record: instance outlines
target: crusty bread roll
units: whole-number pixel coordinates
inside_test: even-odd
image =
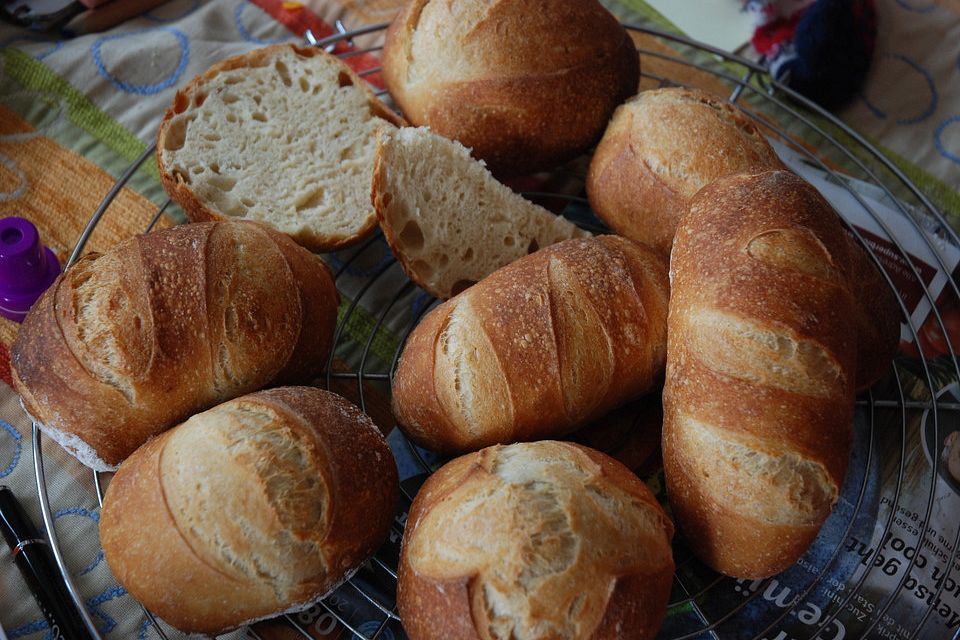
[[[616,236],[567,240],[523,258],[499,270],[461,294],[432,310],[408,337],[393,382],[393,411],[405,433],[421,446],[444,452],[462,452],[493,444],[557,436],[570,431],[650,389],[664,370],[668,284],[665,263],[650,249]]]
[[[388,533],[398,501],[398,479],[392,454],[373,422],[352,404],[337,395],[310,387],[282,387],[240,397],[195,416],[140,448],[122,465],[106,491],[100,525],[100,537],[108,564],[122,586],[150,610],[181,631],[217,634],[257,619],[303,608],[334,588],[381,545]]]
[[[398,574],[398,605],[404,629],[412,640],[544,640],[560,638],[578,640],[653,639],[664,618],[674,567],[670,545],[674,528],[645,484],[621,464],[594,450],[569,443],[544,441],[493,447],[452,460],[427,480],[411,506],[405,531]]]
[[[274,382],[308,381],[323,370],[331,345],[339,298],[330,273],[322,261],[283,235],[255,222],[222,222],[184,225],[127,240],[105,254],[87,254],[57,279],[30,311],[11,349],[12,380],[28,411],[51,436],[85,464],[99,470],[113,469],[141,444],[195,412]]]
[[[597,0],[545,0],[534,4],[526,0],[463,0],[456,2],[409,0],[387,29],[382,70],[387,87],[408,120],[415,125],[429,125],[436,133],[461,141],[497,175],[521,174],[549,168],[578,155],[597,142],[616,106],[638,90],[639,62],[633,41],[614,17]]]
[[[714,569],[730,576],[754,579],[772,575],[792,565],[813,540],[837,500],[846,469],[852,438],[857,339],[850,282],[851,248],[838,217],[815,189],[787,171],[723,177],[697,194],[679,227],[672,251],[668,354],[664,394],[663,458],[671,509],[692,550]]]
[[[617,233],[654,247],[668,255],[679,218],[686,213],[692,196],[702,187],[725,175],[785,168],[756,125],[725,100],[704,92],[678,88],[644,91],[618,108],[592,158],[587,179],[587,190],[591,208]]]
[[[241,218],[266,222],[314,251],[330,251],[360,240],[376,228],[376,214],[368,198],[377,133],[403,122],[374,96],[367,83],[340,60],[320,49],[281,44],[262,48],[219,62],[179,91],[160,124],[157,142],[157,161],[162,181],[170,196],[181,205],[192,221]]]
[[[438,298],[447,299],[502,267],[535,250],[569,238],[590,236],[567,220],[527,200],[496,180],[461,144],[421,128],[408,127],[381,134],[375,158],[372,197],[384,236],[408,276],[425,290]]]

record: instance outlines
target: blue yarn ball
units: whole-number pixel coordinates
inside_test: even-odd
[[[876,14],[873,0],[819,0],[808,8],[798,23],[793,41],[796,57],[783,63],[777,70],[777,79],[784,80],[788,86],[826,108],[836,108],[858,95],[870,67],[876,36]]]

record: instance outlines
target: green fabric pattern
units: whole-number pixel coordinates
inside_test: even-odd
[[[874,140],[870,140],[871,144],[888,157],[931,201],[943,214],[954,230],[960,231],[960,193],[955,189],[911,163],[898,154]]]
[[[9,96],[21,90],[54,96],[63,101],[66,125],[50,133],[57,143],[93,162],[112,175],[118,177],[146,149],[146,144],[109,116],[93,102],[42,62],[16,48],[0,49],[0,62],[3,72],[0,76],[0,95]],[[126,185],[159,206],[168,198],[160,183],[155,163],[148,159]],[[40,127],[49,114],[42,100],[35,100],[33,104],[7,104],[30,124]],[[185,219],[178,206],[174,205],[167,208],[167,214],[181,222]]]
[[[359,354],[355,347],[365,345],[376,324],[377,320],[372,314],[360,305],[356,305],[345,323],[344,318],[350,306],[353,302],[341,293],[341,301],[338,311],[338,325],[343,324],[343,334],[357,344],[351,346],[350,353],[357,357],[356,362],[347,362],[350,367],[359,367]],[[371,344],[370,352],[377,357],[379,361],[371,361],[369,356],[364,368],[368,372],[383,372],[391,363],[400,342],[399,338],[382,323]]]
[[[629,23],[643,23],[679,34],[683,33],[678,27],[666,18],[658,11],[642,0],[601,0],[602,4],[623,21]]]
[[[127,160],[132,161],[146,148],[145,144],[102,111],[91,101],[48,67],[44,63],[17,49],[9,48],[0,50],[3,57],[5,73],[27,89],[51,92],[64,98],[69,108],[68,117],[78,127],[91,134],[99,141]],[[148,163],[155,175],[156,167]]]

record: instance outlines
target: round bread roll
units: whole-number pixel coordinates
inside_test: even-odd
[[[725,175],[785,168],[757,126],[726,101],[708,93],[679,88],[669,88],[642,92],[617,109],[591,161],[586,184],[591,208],[617,233],[669,254],[679,219],[688,210],[692,196],[704,186]]]
[[[126,460],[110,484],[103,504],[100,536],[107,562],[120,584],[149,609],[181,631],[218,634],[260,618],[297,610],[332,590],[381,545],[388,533],[398,500],[397,473],[389,447],[373,422],[351,403],[332,393],[309,387],[284,387],[242,396],[198,415],[147,443]]]
[[[576,156],[596,143],[616,106],[638,90],[639,62],[634,43],[616,19],[595,0],[545,0],[535,3],[524,0],[464,0],[457,2],[410,0],[388,28],[384,49],[383,70],[386,85],[407,119],[415,125],[428,125],[437,133],[461,142],[500,176],[521,174],[549,168]]]
[[[88,253],[64,272],[31,309],[11,348],[12,379],[26,409],[45,432],[86,465],[98,470],[111,470],[146,441],[200,411],[271,384],[300,384],[320,375],[332,346],[339,298],[331,272],[320,259],[284,235],[257,222],[225,221],[181,225],[128,239],[103,254]]]
[[[452,460],[426,481],[410,510],[400,558],[397,600],[403,626],[411,640],[500,640],[653,638],[662,623],[670,591],[674,566],[671,549],[673,526],[645,484],[620,463],[592,449],[570,443],[545,441],[492,447]]]

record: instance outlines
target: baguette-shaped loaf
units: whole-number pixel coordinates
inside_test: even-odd
[[[294,243],[289,237],[254,222],[212,222],[179,226],[127,240],[105,254],[87,254],[59,278],[30,311],[12,348],[13,381],[29,413],[38,420],[44,430],[84,463],[99,470],[112,469],[147,440],[199,410],[275,382],[304,382],[321,373],[331,346],[338,296],[329,270],[320,259]]]
[[[674,567],[670,545],[674,527],[640,478],[614,460],[592,449],[569,443],[546,441],[493,447],[452,460],[427,480],[411,507],[405,532],[398,575],[398,603],[404,628],[412,640],[608,640],[653,638],[663,621]]]
[[[393,383],[393,412],[409,437],[427,448],[447,452],[463,452],[494,444],[554,437],[570,431],[650,389],[662,373],[665,357],[668,286],[666,264],[652,250],[618,236],[567,240],[519,259],[431,311],[408,337]]]
[[[857,340],[849,285],[851,248],[838,217],[815,189],[787,171],[722,178],[697,194],[679,227],[672,252],[668,353],[664,397],[663,464],[672,510],[693,551],[718,572],[737,577],[758,578],[775,574],[793,564],[811,543],[836,502],[847,465],[852,436]]]
[[[100,536],[107,562],[120,584],[149,609],[182,631],[218,634],[256,619],[303,608],[341,582],[384,541],[394,516],[398,498],[397,472],[391,452],[373,422],[351,403],[331,393],[310,387],[284,387],[242,396],[197,415],[146,444],[125,461],[107,489],[102,511]]]
[[[550,168],[583,152],[598,141],[615,107],[638,90],[639,62],[633,41],[614,16],[596,0],[462,0],[455,2],[408,0],[388,28],[384,45],[383,72],[387,88],[411,124],[428,126],[435,132],[463,143],[497,175],[522,174]]]

